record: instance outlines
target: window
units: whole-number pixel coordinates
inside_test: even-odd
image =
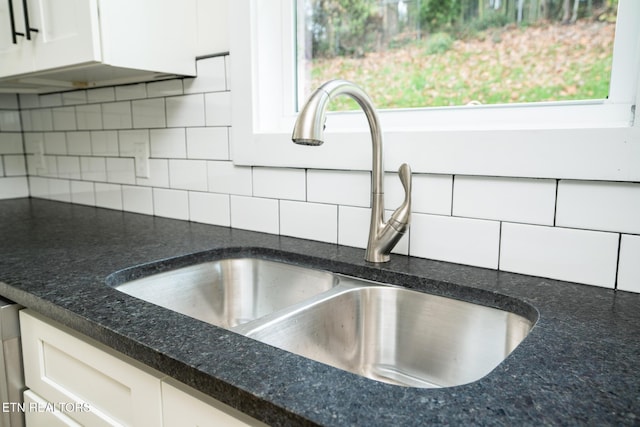
[[[381,116],[386,170],[395,170],[403,161],[408,161],[415,172],[531,177],[540,177],[640,181],[640,129],[637,125],[635,107],[640,71],[640,1],[620,0],[609,99],[603,101],[524,104],[381,111]],[[295,119],[294,24],[295,10],[292,0],[251,0],[244,2],[231,2],[231,74],[233,127],[232,131],[233,159],[236,164],[288,167],[370,170],[370,140],[366,121],[359,111],[330,114],[327,123],[327,141],[323,146],[310,149],[290,143],[290,135]]]

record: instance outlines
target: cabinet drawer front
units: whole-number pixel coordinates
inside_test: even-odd
[[[81,425],[77,423],[70,418],[59,411],[47,410],[50,408],[50,404],[33,392],[27,389],[24,393],[25,413],[25,422],[28,427],[81,427]]]
[[[26,385],[46,400],[55,404],[74,403],[87,405],[89,411],[74,411],[66,414],[71,418],[83,424],[95,426],[104,425],[154,426],[161,425],[161,408],[160,377],[132,365],[132,361],[124,361],[124,357],[100,348],[100,344],[70,331],[59,325],[53,326],[36,314],[26,309],[20,312]]]

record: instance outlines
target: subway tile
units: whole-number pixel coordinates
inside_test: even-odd
[[[132,212],[149,215],[153,215],[153,193],[151,188],[123,185],[122,188],[123,210],[128,212]]]
[[[31,197],[38,198],[48,198],[48,180],[45,178],[34,176],[28,176],[28,193]]]
[[[62,106],[62,97],[60,93],[54,93],[52,94],[40,95],[40,100],[39,102],[41,107],[51,107]]]
[[[230,196],[225,194],[217,194],[202,192],[189,192],[189,206],[190,220],[196,222],[222,226],[230,226],[231,222],[230,215]]]
[[[197,159],[220,160],[229,160],[229,143],[228,128],[224,127],[200,127],[196,128],[186,128],[187,158]]]
[[[135,157],[136,144],[146,144],[148,148],[150,138],[148,129],[141,129],[139,130],[126,130],[118,131],[118,143],[119,155],[122,157]]]
[[[29,186],[27,177],[0,177],[0,199],[7,199],[27,197],[29,196]]]
[[[19,111],[14,111],[8,110],[4,111],[0,110],[0,131],[14,131],[18,132],[22,130]]]
[[[135,182],[139,185],[155,187],[168,188],[169,186],[169,168],[167,159],[149,159],[149,177],[145,178],[137,177]]]
[[[21,109],[20,111],[21,127],[24,132],[28,132],[33,131],[32,111],[27,109]]]
[[[116,210],[122,210],[123,207],[122,202],[122,186],[117,184],[99,183],[95,183],[94,186],[95,190],[96,206]]]
[[[5,176],[23,176],[27,174],[25,159],[24,155],[18,154],[20,155],[4,155],[4,172]]]
[[[0,154],[19,154],[23,153],[22,138],[22,134],[18,133],[0,133]]]
[[[134,184],[136,183],[134,159],[130,158],[115,158],[109,157],[106,159],[107,171],[107,181],[111,183],[128,184]]]
[[[153,188],[153,192],[154,214],[157,216],[185,220],[189,220],[188,191]]]
[[[413,214],[410,232],[410,255],[420,257],[495,269],[498,265],[500,230],[500,222],[478,219],[472,219],[426,214]]]
[[[342,245],[362,248],[366,248],[368,240],[371,210],[370,208],[355,207],[349,206],[338,206],[338,244]]]
[[[208,175],[208,190],[211,192],[251,196],[252,192],[252,176],[251,167],[235,166],[231,161],[207,161]]]
[[[636,235],[621,235],[621,241],[617,282],[617,289],[622,290],[640,293],[640,236]]]
[[[338,231],[338,218],[337,205],[310,203],[285,200],[280,200],[280,234],[295,237],[332,243],[337,243]]]
[[[169,180],[171,189],[172,188],[199,191],[207,191],[208,182],[207,173],[207,165],[205,160],[191,160],[169,159]]]
[[[551,179],[537,179],[490,177],[468,176],[456,176],[454,180],[453,201],[453,216],[499,220],[546,225],[553,225],[555,207],[556,181]]]
[[[75,91],[66,92],[62,93],[62,101],[63,105],[70,105],[87,104],[87,94],[85,90],[77,90]]]
[[[121,102],[101,103],[103,128],[106,129],[128,129],[132,128],[132,122],[131,103],[128,101],[123,101]]]
[[[72,105],[68,107],[61,107],[52,109],[53,127],[56,131],[72,130],[76,130],[76,120],[75,109]]]
[[[149,98],[158,97],[162,97],[179,95],[183,95],[183,85],[181,79],[170,79],[172,80],[167,80],[147,83],[147,95]]]
[[[91,140],[92,154],[98,156],[119,156],[118,133],[115,131],[91,131]]]
[[[176,96],[166,98],[167,127],[196,127],[205,125],[205,112],[204,95],[198,94],[192,95]]]
[[[618,235],[613,233],[521,224],[503,223],[501,238],[500,269],[508,271],[612,288],[614,288],[618,247]]]
[[[19,108],[18,101],[18,96],[15,94],[6,94],[0,93],[0,109],[17,109]]]
[[[412,210],[415,212],[444,215],[451,215],[451,211],[453,195],[453,175],[421,174],[413,174],[412,193]]]
[[[83,180],[92,181],[107,181],[106,163],[106,159],[102,157],[81,157],[80,161],[81,169],[81,176]]]
[[[351,171],[316,170],[311,169],[307,171],[307,200],[311,202],[316,202],[343,205],[351,206],[370,207],[371,197],[371,181],[369,172]]]
[[[585,181],[561,180],[558,187],[556,225],[566,227],[619,232],[635,234],[640,234],[640,183],[601,182]]]
[[[91,104],[87,105],[80,105],[75,107],[77,119],[77,126],[79,130],[99,130],[103,128],[103,114],[100,104]]]
[[[66,132],[67,148],[68,154],[73,155],[91,155],[91,136],[90,132],[86,131],[79,131],[77,132]]]
[[[44,169],[38,169],[38,172],[42,175],[49,177],[54,177],[54,178],[58,176],[57,163],[57,156],[44,156]]]
[[[33,131],[49,131],[53,130],[53,124],[52,113],[50,108],[41,108],[37,109],[31,110],[31,126]]]
[[[62,156],[58,156],[57,161],[58,177],[68,179],[81,179],[80,157]]]
[[[274,234],[279,234],[279,222],[278,201],[274,199],[257,198],[233,195],[230,195],[231,226],[234,228],[243,229]]]
[[[187,152],[186,153],[185,128],[172,128],[170,129],[153,129],[149,131],[150,137],[150,151],[151,157],[158,158],[186,158]]]
[[[79,181],[74,180],[70,182],[71,186],[71,199],[72,203],[91,206],[95,206],[95,193],[94,186],[93,182]]]
[[[49,193],[49,199],[64,202],[71,203],[71,196],[70,181],[63,179],[48,179]]]
[[[305,185],[306,187],[305,169],[273,168],[253,167],[253,196],[260,197],[294,200],[305,200],[306,194]]]
[[[52,154],[63,155],[67,154],[66,141],[66,134],[63,132],[49,132],[44,134],[44,152],[47,154]]]
[[[115,101],[115,91],[114,87],[103,87],[101,88],[96,88],[87,90],[87,101],[90,103],[99,103]]]
[[[132,102],[133,128],[159,128],[166,127],[165,106],[164,98],[154,98],[152,99],[148,99],[133,101]]]
[[[20,108],[24,109],[27,108],[36,108],[40,107],[39,100],[39,96],[36,94],[19,94]]]
[[[115,92],[116,100],[120,101],[123,100],[141,99],[147,96],[145,83],[136,83],[138,84],[121,85],[115,87]]]
[[[226,74],[224,57],[223,56],[198,60],[196,64],[197,68],[197,78],[184,78],[184,93],[199,93],[224,91],[226,88]]]
[[[206,126],[231,126],[231,92],[215,92],[205,94],[206,116]]]

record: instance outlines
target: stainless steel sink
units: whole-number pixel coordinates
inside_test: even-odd
[[[524,338],[531,328],[531,322],[523,317],[509,312],[461,301],[389,286],[370,286],[347,290],[247,332],[247,336],[291,352],[373,379],[389,383],[417,387],[445,387],[468,383],[482,378],[503,361]]]
[[[164,307],[236,332],[270,345],[371,379],[398,385],[427,388],[461,385],[480,379],[500,364],[528,334],[535,320],[508,311],[338,274],[256,258],[229,258],[193,265],[151,275],[113,286],[118,290]]]
[[[221,327],[230,328],[250,321],[299,302],[334,287],[338,280],[330,273],[256,258],[229,258],[193,265],[153,275],[116,285],[115,288],[125,293],[172,310]]]

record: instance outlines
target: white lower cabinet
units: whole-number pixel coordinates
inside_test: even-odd
[[[26,387],[30,388],[24,393],[26,427],[48,426],[130,426],[134,427],[183,426],[216,426],[265,425],[250,417],[97,342],[30,310],[21,310],[20,317]]]

